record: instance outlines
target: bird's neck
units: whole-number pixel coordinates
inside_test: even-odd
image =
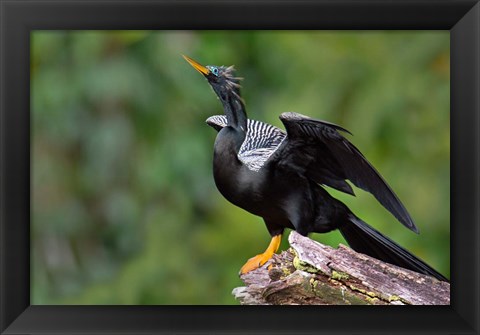
[[[227,125],[242,133],[246,134],[247,126],[247,117],[244,104],[240,97],[236,95],[232,94],[228,94],[224,99],[223,104],[224,108],[224,112],[227,118]]]

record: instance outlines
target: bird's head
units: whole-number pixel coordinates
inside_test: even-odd
[[[226,101],[228,94],[232,94],[240,99],[240,83],[241,78],[234,76],[234,66],[225,67],[227,66],[220,66],[210,65],[204,66],[192,59],[184,55],[183,56],[186,61],[205,77],[221,101]]]

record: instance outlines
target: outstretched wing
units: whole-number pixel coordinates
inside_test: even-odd
[[[278,153],[281,163],[295,168],[316,182],[340,189],[347,178],[356,186],[369,192],[405,226],[418,233],[418,230],[409,214],[397,196],[378,172],[366,159],[358,149],[337,131],[349,132],[346,129],[331,123],[310,118],[296,113],[290,112],[281,114],[280,119],[284,123],[287,133],[287,137]]]
[[[259,121],[248,119],[247,122],[247,130],[245,139],[240,148],[238,154],[238,159],[248,168],[253,171],[258,171],[264,166],[266,162],[279,147],[286,137],[286,133],[280,129],[271,125]],[[215,115],[210,117],[206,120],[207,124],[219,131],[224,127],[227,126],[227,118],[223,115]]]

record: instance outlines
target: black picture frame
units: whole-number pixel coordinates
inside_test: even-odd
[[[81,333],[91,334],[202,333],[328,333],[386,333],[479,334],[479,328],[479,183],[479,161],[480,3],[472,0],[393,1],[359,0],[335,1],[158,1],[86,1],[0,0],[1,47],[0,116],[1,135],[0,216],[0,334]],[[334,307],[308,306],[303,307],[241,306],[30,306],[30,134],[29,93],[30,31],[41,29],[409,29],[434,29],[449,30],[451,38],[451,300],[451,306],[372,307]]]

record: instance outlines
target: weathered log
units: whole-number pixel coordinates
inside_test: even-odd
[[[342,245],[337,249],[319,243],[292,231],[289,236],[290,249],[275,256],[262,267],[241,276],[246,286],[235,288],[232,293],[241,304],[251,304],[272,305],[287,304],[356,305],[360,304],[375,305],[450,305],[450,283],[440,281],[435,278],[398,267],[354,251],[346,246]]]

